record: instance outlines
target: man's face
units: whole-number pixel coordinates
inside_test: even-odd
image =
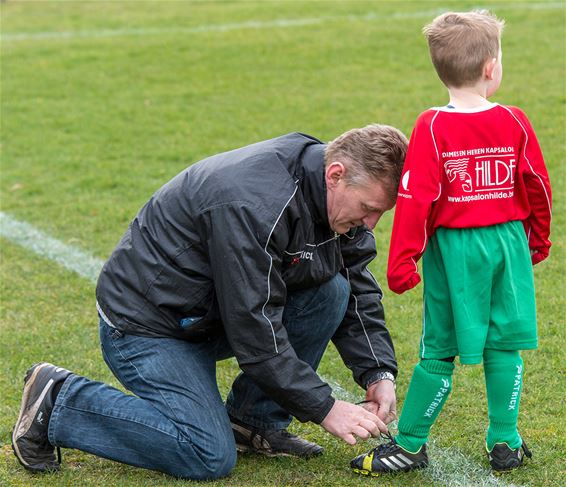
[[[333,163],[328,166],[326,170],[327,194],[327,208],[329,223],[332,230],[339,234],[347,233],[353,227],[364,225],[373,230],[383,213],[393,208],[395,203],[395,199],[390,198],[382,182],[369,179],[364,185],[347,185],[344,178],[345,168],[341,163]],[[335,166],[337,164],[342,167]]]

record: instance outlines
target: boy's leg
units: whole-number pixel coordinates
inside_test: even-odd
[[[399,431],[396,441],[401,447],[410,452],[415,453],[427,442],[430,430],[448,397],[452,387],[452,376],[455,365],[450,361],[446,361],[430,359],[423,359],[415,368],[404,403],[398,427]]]
[[[427,440],[430,429],[451,391],[454,355],[458,354],[458,346],[455,334],[453,316],[453,297],[446,265],[452,262],[444,255],[442,245],[452,234],[444,235],[439,231],[430,240],[423,258],[424,287],[423,292],[423,320],[420,347],[421,362],[416,365],[403,406],[402,413],[399,422],[399,434],[396,439],[400,446],[411,452],[417,452]]]
[[[507,351],[487,349],[484,352],[484,366],[488,405],[489,424],[486,443],[487,448],[490,452],[497,443],[506,443],[512,450],[521,447],[522,441],[517,429],[518,414],[523,380],[523,361],[518,351]]]
[[[438,231],[429,241],[423,257],[423,272],[424,276],[422,333],[420,343],[420,361],[415,367],[404,403],[398,427],[399,433],[395,439],[353,459],[351,463],[353,470],[359,473],[376,475],[382,472],[405,471],[428,466],[428,458],[425,445],[431,427],[441,410],[451,390],[454,356],[458,354],[458,345],[454,328],[453,313],[453,300],[447,268],[452,269],[442,251]]]
[[[161,471],[177,477],[195,479],[214,479],[228,474],[235,465],[236,453],[231,426],[216,384],[214,345],[209,343],[191,343],[174,339],[141,337],[123,334],[101,322],[100,336],[105,360],[120,382],[137,396],[126,394],[106,384],[72,374],[65,380],[56,399],[49,422],[48,439],[52,445],[75,448],[127,464]]]
[[[407,471],[428,466],[428,457],[426,451],[426,444],[431,427],[441,410],[451,390],[451,382],[454,365],[450,359],[445,360],[423,359],[415,368],[404,404],[399,424],[399,434],[396,438],[378,446],[367,453],[360,455],[352,460],[350,465],[355,472],[366,475],[378,475],[385,472]]]

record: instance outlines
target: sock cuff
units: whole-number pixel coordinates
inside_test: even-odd
[[[452,375],[455,367],[454,363],[439,360],[431,359],[422,359],[419,364],[424,370],[432,374],[445,375]]]
[[[431,425],[427,424],[414,423],[410,423],[407,421],[403,421],[399,426],[399,431],[398,436],[402,438],[407,436],[412,437],[417,440],[418,443],[422,444],[426,443],[430,431]],[[413,448],[414,450],[414,445],[411,445]]]
[[[399,433],[395,438],[395,440],[400,447],[409,452],[414,454],[418,453],[422,446],[427,443],[427,434],[421,435],[412,435],[409,433],[405,434]]]

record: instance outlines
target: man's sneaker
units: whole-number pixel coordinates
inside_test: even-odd
[[[524,456],[531,458],[532,454],[528,448],[524,441],[523,441],[521,446],[515,449],[511,449],[506,443],[497,443],[492,450],[487,452],[488,458],[492,469],[496,472],[503,472],[515,469],[521,466],[523,462]]]
[[[48,363],[38,363],[31,367],[25,376],[23,394],[19,416],[12,433],[12,448],[19,462],[27,469],[34,472],[56,471],[60,466],[60,453],[59,448],[57,458],[54,451],[55,447],[48,442],[48,426],[55,399],[52,394],[55,385],[65,380],[72,373],[67,370]]]
[[[428,457],[426,451],[426,445],[423,445],[417,453],[411,453],[399,446],[391,435],[387,433],[386,437],[389,441],[378,446],[367,453],[355,457],[351,462],[350,466],[354,472],[364,475],[377,476],[383,473],[406,471],[427,467],[428,465]]]
[[[324,452],[322,447],[290,433],[285,429],[277,430],[263,430],[250,426],[246,425],[239,421],[231,418],[232,428],[238,452],[253,452],[262,454],[270,457],[287,456],[295,456],[305,458],[321,455]]]

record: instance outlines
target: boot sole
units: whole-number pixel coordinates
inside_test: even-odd
[[[398,469],[400,470],[395,470],[376,472],[371,471],[363,469],[353,468],[351,466],[351,470],[355,473],[365,476],[376,477],[386,474],[386,475],[407,472],[423,469],[428,467],[428,465],[420,465],[406,470]]]
[[[366,470],[352,468],[352,471],[360,475],[366,476],[377,477],[381,475],[381,473],[373,472]]]

